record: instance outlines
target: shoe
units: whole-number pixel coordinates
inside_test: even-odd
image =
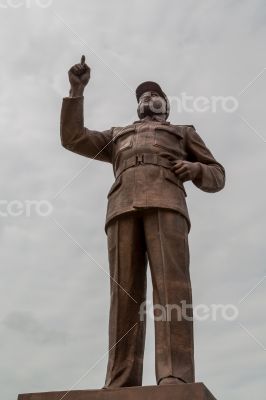
[[[182,384],[186,383],[182,380],[178,378],[174,377],[168,377],[161,379],[161,381],[159,382],[159,386],[164,385],[171,385]]]

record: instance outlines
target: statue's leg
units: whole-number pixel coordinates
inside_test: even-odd
[[[182,215],[174,211],[163,209],[155,209],[151,212],[146,212],[144,219],[144,226],[147,249],[153,284],[153,295],[155,319],[156,370],[157,384],[164,378],[169,377],[176,377],[185,382],[194,382],[193,321],[191,283],[190,284],[189,265],[188,229],[186,220]],[[187,305],[187,309],[183,308]]]
[[[109,357],[105,387],[142,386],[143,357],[145,340],[145,332],[146,320],[140,320],[139,310],[141,304],[146,300],[146,278],[147,260],[142,218],[137,212],[120,216],[109,225],[107,230],[108,246],[111,281],[111,298],[109,328]]]

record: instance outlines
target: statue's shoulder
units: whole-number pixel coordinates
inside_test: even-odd
[[[120,127],[112,127],[113,137],[121,136],[119,135],[124,135],[124,134],[132,132],[132,134],[135,130],[135,125],[133,124],[131,124],[126,126]]]
[[[170,127],[174,128],[176,131],[176,132],[180,137],[185,138],[186,133],[188,132],[188,128],[192,128],[194,131],[195,129],[194,125],[178,125],[170,124]]]
[[[171,126],[173,126],[181,130],[183,130],[187,128],[191,128],[195,129],[194,125],[186,125],[188,124],[184,125],[172,125],[171,123]]]

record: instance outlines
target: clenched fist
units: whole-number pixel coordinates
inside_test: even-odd
[[[83,55],[79,64],[76,64],[72,67],[71,68],[68,73],[71,86],[70,93],[70,97],[74,97],[83,96],[84,89],[85,87],[88,83],[90,79],[90,68],[85,62],[85,56]]]
[[[180,160],[178,160],[171,169],[183,182],[196,179],[200,172],[200,164],[197,162],[192,162]]]

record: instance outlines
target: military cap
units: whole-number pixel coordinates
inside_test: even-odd
[[[166,94],[163,91],[160,86],[160,85],[155,82],[150,81],[146,81],[142,83],[137,87],[136,92],[137,101],[139,102],[140,97],[146,92],[155,92],[159,94],[161,96],[167,101],[168,101]]]

